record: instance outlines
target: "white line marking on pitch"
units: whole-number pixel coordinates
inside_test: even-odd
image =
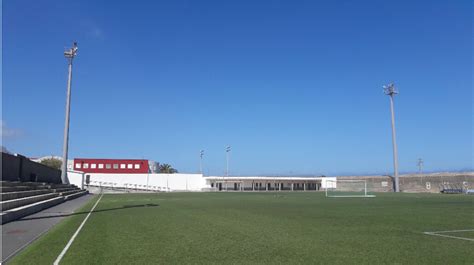
[[[474,239],[472,238],[459,237],[455,236],[440,234],[443,233],[448,233],[465,232],[469,232],[474,231],[474,229],[466,229],[464,230],[458,230],[442,231],[424,232],[423,233],[427,235],[444,237],[448,238],[452,238],[457,239],[469,241],[474,241]]]
[[[71,245],[75,239],[86,222],[91,214],[94,210],[103,196],[103,194],[102,194],[97,201],[86,217],[73,235],[65,247],[54,262],[53,264],[56,265],[58,265],[61,260],[64,256]]]

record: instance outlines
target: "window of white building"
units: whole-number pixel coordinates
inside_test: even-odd
[[[118,169],[119,165],[117,164],[113,164],[113,169]]]
[[[75,167],[79,169],[81,168],[81,164],[80,163],[76,163],[76,166]]]
[[[88,163],[84,163],[83,167],[84,169],[88,169],[89,168],[89,164]]]
[[[130,169],[134,168],[133,167],[133,164],[127,164],[127,168]]]
[[[140,164],[135,164],[134,167],[136,169],[140,169]]]
[[[96,164],[94,162],[92,165],[91,163],[91,168],[94,169],[96,168]]]
[[[98,168],[101,169],[105,168],[104,167],[104,164],[98,164]]]
[[[126,164],[120,164],[120,168],[123,169],[127,168],[126,167]]]

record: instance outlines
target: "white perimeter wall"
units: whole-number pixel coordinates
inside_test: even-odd
[[[336,188],[337,178],[335,177],[323,177],[325,178],[321,178],[321,187],[322,189],[329,188]]]
[[[76,185],[78,187],[82,189],[84,188],[83,186],[83,182],[85,181],[84,177],[84,173],[79,171],[68,171],[67,174],[68,179],[70,184]]]
[[[174,174],[157,174],[153,173],[147,174],[110,174],[88,173],[84,175],[84,183],[87,175],[90,175],[90,185],[100,185],[97,183],[101,182],[103,186],[110,186],[128,188],[132,187],[133,185],[150,186],[160,187],[160,189],[174,191],[202,191],[202,189],[210,187],[210,186],[206,184],[206,181],[201,174],[182,174],[178,173]],[[72,172],[68,172],[68,176],[70,183],[81,187],[82,179],[82,174]]]

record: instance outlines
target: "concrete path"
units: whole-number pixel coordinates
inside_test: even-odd
[[[1,264],[3,264],[10,259],[28,245],[50,229],[55,225],[81,207],[93,198],[95,195],[88,194],[52,207],[9,223],[0,226],[2,231],[1,250],[0,256],[1,258]]]

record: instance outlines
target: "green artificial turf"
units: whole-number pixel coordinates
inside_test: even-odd
[[[377,194],[377,198],[325,198],[324,194],[313,192],[273,193],[230,192],[226,193],[176,193],[105,195],[62,260],[62,264],[290,264],[474,264],[474,242],[435,236],[425,235],[424,231],[437,231],[474,229],[474,196],[431,194],[399,194],[389,193]],[[77,214],[66,219],[12,260],[10,264],[51,264],[58,255],[96,200],[94,199],[81,210],[85,214]],[[473,236],[468,232],[465,236]]]

